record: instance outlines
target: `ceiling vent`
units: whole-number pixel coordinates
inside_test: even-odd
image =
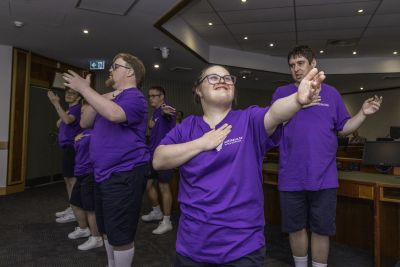
[[[385,80],[400,79],[400,76],[399,75],[395,76],[397,75],[392,75],[388,76],[384,76],[381,78]]]
[[[192,68],[188,67],[176,66],[174,68],[173,66],[170,70],[170,71],[175,72],[187,72],[192,71]]]
[[[327,41],[327,45],[337,47],[342,47],[355,46],[357,43],[357,39],[335,39],[333,40],[329,40]]]
[[[129,12],[134,6],[136,4],[140,1],[138,0],[120,0],[116,1],[102,0],[79,0],[76,6],[76,8],[94,12],[115,15],[126,16]]]

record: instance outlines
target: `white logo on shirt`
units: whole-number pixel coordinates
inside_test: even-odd
[[[221,142],[216,148],[217,151],[220,151],[222,148],[223,143]]]
[[[316,105],[321,106],[328,107],[331,106],[327,103],[319,103]]]
[[[242,142],[243,138],[242,135],[241,137],[233,138],[229,139],[224,141],[216,147],[216,150],[219,151],[222,149],[223,145],[227,146],[230,145],[237,143],[238,143]]]

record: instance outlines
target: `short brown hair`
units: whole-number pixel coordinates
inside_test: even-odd
[[[152,85],[154,86],[150,86],[149,89],[150,90],[155,90],[162,94],[162,95],[166,96],[166,92],[164,88],[165,87],[163,87],[159,85]]]
[[[144,79],[145,75],[145,67],[143,63],[140,59],[136,57],[131,54],[127,53],[119,53],[114,57],[113,62],[119,58],[121,58],[131,66],[134,71],[136,79],[137,85],[137,87],[141,87],[141,85]]]
[[[301,45],[293,48],[288,54],[288,58],[287,59],[289,64],[290,59],[293,58],[301,57],[301,56],[307,59],[309,64],[315,59],[315,56],[313,51],[309,46],[305,45]]]

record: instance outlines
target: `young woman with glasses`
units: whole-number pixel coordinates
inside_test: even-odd
[[[181,212],[176,245],[176,266],[205,266],[212,264],[235,266],[264,266],[265,252],[264,230],[262,161],[267,150],[278,144],[281,134],[281,124],[291,118],[302,106],[319,101],[318,97],[320,85],[325,78],[324,74],[314,69],[301,83],[297,92],[276,102],[270,107],[252,106],[243,110],[233,110],[232,106],[236,93],[235,83],[237,78],[230,74],[226,68],[221,66],[211,66],[204,69],[199,76],[193,89],[196,102],[201,104],[204,116],[190,116],[168,133],[156,150],[153,161],[154,168],[160,170],[180,167],[180,176],[179,199]]]

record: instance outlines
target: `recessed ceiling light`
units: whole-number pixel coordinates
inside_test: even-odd
[[[208,25],[211,26],[214,24],[212,22],[208,22]]]
[[[360,86],[360,90],[363,90],[365,88],[361,87]]]
[[[90,33],[89,32],[89,30],[85,29],[83,29],[83,33],[86,34]]]
[[[321,55],[322,54],[324,53],[324,50],[321,50],[319,51]]]
[[[352,54],[355,55],[357,54],[357,51],[353,51]]]
[[[270,47],[274,47],[274,43],[270,43],[269,45]]]
[[[396,55],[399,53],[396,51],[394,51],[393,54]]]
[[[160,65],[158,64],[154,64],[154,68],[157,69],[161,68],[160,67]]]
[[[248,1],[246,0],[241,0],[242,3],[246,3]]]
[[[364,11],[363,9],[360,9],[356,12],[361,13],[365,12]]]
[[[260,79],[257,77],[255,77],[255,80],[258,81]]]
[[[247,40],[248,40],[248,37],[246,36],[242,39]]]

